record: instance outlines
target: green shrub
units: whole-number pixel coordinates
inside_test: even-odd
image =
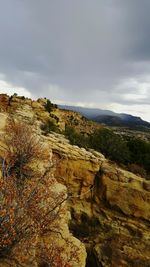
[[[45,133],[46,134],[50,133],[51,131],[59,133],[60,131],[57,125],[51,120],[49,120],[49,121],[41,125],[41,131],[42,129]]]
[[[90,142],[92,147],[93,148],[98,151],[99,151],[105,155],[105,156],[111,160],[117,161],[117,162],[125,164],[129,162],[130,162],[130,152],[127,146],[127,144],[125,140],[123,140],[123,138],[118,135],[113,133],[111,130],[104,128],[102,129],[96,130],[90,138]]]
[[[108,129],[104,128],[96,130],[94,133],[89,136],[76,132],[75,127],[66,126],[65,132],[65,136],[69,139],[71,144],[86,148],[92,148],[102,153],[109,159],[118,163],[123,167],[129,170],[134,173],[138,174],[147,178],[150,174],[150,143],[144,141],[139,139],[133,138],[122,137],[116,134],[112,131]]]
[[[130,138],[127,143],[129,149],[131,154],[132,163],[136,164],[140,166],[145,169],[148,174],[150,174],[150,142],[147,142],[143,140],[136,138]]]
[[[53,105],[49,99],[47,99],[47,104],[46,102],[45,107],[46,111],[48,111],[50,113],[53,109]]]
[[[90,146],[89,143],[89,138],[86,136],[77,132],[76,131],[73,127],[69,126],[66,126],[65,131],[64,133],[66,137],[71,141],[69,142],[73,145],[76,145],[80,147],[83,147],[88,148]]]

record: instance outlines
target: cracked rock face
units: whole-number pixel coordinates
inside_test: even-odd
[[[86,244],[87,249],[92,250],[96,259],[98,266],[150,266],[150,234],[149,230],[150,224],[150,197],[149,186],[150,182],[129,172],[123,170],[103,158],[100,154],[94,155],[82,150],[78,153],[78,149],[72,147],[73,153],[68,145],[68,152],[67,154],[66,144],[63,152],[65,156],[60,161],[56,170],[55,177],[59,179],[63,177],[64,183],[68,185],[68,189],[71,196],[69,203],[72,214],[72,220],[70,224],[70,228],[75,235]],[[76,160],[74,156],[76,153]]]
[[[70,223],[70,228],[75,236],[85,243],[90,256],[96,259],[92,264],[90,260],[90,266],[115,266],[150,266],[150,234],[149,230],[150,224],[150,194],[149,190],[150,182],[127,171],[123,170],[116,165],[108,161],[99,153],[92,151],[87,151],[71,145],[66,142],[63,137],[54,135],[48,135],[48,141],[53,150],[54,157],[56,158],[56,164],[55,175],[56,179],[67,186],[70,197],[68,201],[72,215],[72,219]]]
[[[15,104],[6,109],[8,102],[6,97],[3,97],[5,100],[2,106],[1,110],[8,113],[2,113],[3,123],[5,115],[10,112],[12,107],[17,111],[16,115],[26,119],[34,117],[34,124],[43,141],[46,145],[48,150],[52,150],[54,166],[54,176],[57,182],[66,186],[68,194],[67,204],[71,214],[71,218],[67,224],[74,236],[78,238],[86,246],[88,254],[87,266],[94,267],[100,266],[105,267],[129,266],[150,267],[150,182],[120,168],[115,164],[106,160],[103,155],[93,150],[87,151],[85,149],[70,145],[63,135],[52,133],[42,137],[38,127],[40,120],[43,122],[48,115],[39,104],[40,102],[32,104],[30,100],[26,101],[26,105],[28,105],[27,112],[24,104],[19,105]],[[85,251],[81,263],[77,265],[81,267],[85,265]],[[62,125],[65,122],[61,121]]]
[[[21,194],[25,198],[21,202],[19,197],[15,190],[11,197],[12,197],[12,212],[17,203],[22,203],[17,213],[17,222],[16,226],[19,233],[23,233],[21,238],[17,240],[7,254],[2,249],[3,257],[0,256],[0,267],[18,267],[16,266],[32,267],[49,266],[49,264],[55,267],[59,267],[63,266],[70,267],[79,267],[77,266],[85,267],[86,255],[85,245],[79,240],[73,236],[68,227],[69,223],[70,215],[67,202],[68,195],[66,186],[58,182],[54,176],[54,171],[52,167],[48,172],[49,165],[53,165],[52,160],[52,150],[45,138],[40,136],[40,129],[37,128],[38,123],[33,126],[34,130],[39,136],[41,144],[45,149],[44,156],[33,165],[33,170],[36,171],[35,165],[38,167],[37,175],[25,181],[21,190]],[[0,155],[3,159],[4,149],[3,138],[5,135],[5,126],[7,121],[11,114],[12,109],[9,106],[9,113],[7,110],[0,113],[0,143],[1,147],[0,151]],[[15,113],[13,117],[16,119],[22,118],[22,120],[31,125],[31,115],[34,116],[33,109],[30,113],[30,108],[26,109],[26,106],[20,106],[18,102],[14,102],[18,103],[19,107],[15,104]],[[0,199],[0,207],[6,196],[4,189]],[[4,184],[5,177],[2,176],[2,172],[0,172],[0,185]],[[44,171],[46,171],[46,175],[42,176]],[[11,183],[13,189],[13,183]]]

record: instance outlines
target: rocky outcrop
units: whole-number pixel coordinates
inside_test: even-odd
[[[27,120],[28,122],[33,123],[37,123],[39,124],[46,123],[50,120],[54,122],[58,127],[60,130],[64,130],[66,125],[69,126],[75,126],[77,131],[80,132],[84,132],[88,133],[88,134],[101,127],[101,125],[97,123],[89,121],[78,113],[71,111],[60,109],[57,108],[56,105],[52,105],[53,107],[50,113],[46,109],[46,107],[47,99],[43,98],[38,99],[37,101],[27,98],[19,96],[14,95],[10,97],[8,95],[4,94],[0,94],[0,111],[3,112],[16,113],[16,115]]]
[[[121,169],[113,163],[106,160],[103,155],[94,151],[87,151],[71,145],[62,137],[56,134],[51,134],[46,138],[52,148],[56,161],[56,166],[55,175],[56,179],[67,186],[69,194],[69,204],[72,215],[70,223],[70,228],[75,236],[85,243],[90,255],[88,261],[87,266],[138,266],[150,266],[150,235],[149,231],[150,223],[150,192],[149,190],[150,182],[129,172]]]
[[[89,134],[93,132],[93,131],[102,127],[101,125],[95,122],[87,120],[87,119],[80,114],[80,113],[68,110],[62,109],[56,109],[51,113],[53,114],[59,118],[59,124],[60,128],[64,130],[65,129],[65,125],[75,127],[76,131],[78,132],[85,133]]]
[[[68,196],[66,187],[55,180],[52,158],[52,152],[51,148],[44,138],[42,139],[37,128],[33,126],[33,130],[36,135],[41,148],[44,154],[39,158],[37,154],[37,160],[33,162],[33,165],[30,164],[30,173],[31,177],[26,179],[21,182],[21,177],[17,178],[13,174],[6,176],[2,175],[2,169],[4,171],[3,163],[1,164],[0,179],[0,185],[1,189],[0,196],[0,218],[2,224],[0,228],[1,239],[0,244],[0,267],[14,267],[21,266],[28,267],[32,266],[35,267],[50,266],[59,267],[63,266],[70,267],[85,267],[86,253],[85,246],[76,238],[72,234],[69,230],[70,213],[68,207],[67,200]],[[0,113],[0,142],[0,154],[1,160],[5,158],[5,126],[10,116],[8,113]],[[14,118],[16,121],[21,115],[16,112]],[[23,120],[27,120],[28,112],[22,117]],[[17,179],[19,179],[17,184]]]
[[[87,151],[85,149],[70,145],[68,140],[65,139],[63,135],[52,133],[46,136],[42,135],[39,126],[41,122],[47,119],[46,111],[41,107],[45,101],[33,102],[27,103],[28,110],[23,101],[17,108],[17,104],[8,105],[7,98],[2,110],[9,112],[14,105],[16,111],[15,116],[20,117],[34,124],[36,130],[41,137],[43,144],[46,144],[48,150],[52,150],[52,157],[54,165],[54,176],[58,183],[66,186],[68,194],[67,204],[71,213],[69,224],[70,231],[85,245],[88,253],[87,262],[87,267],[95,267],[100,266],[107,267],[150,266],[150,235],[149,231],[150,223],[150,182],[144,178],[135,175],[120,168],[115,164],[105,159],[103,155],[93,150]],[[83,257],[78,266],[84,266],[85,256],[85,252],[83,252]],[[63,218],[66,222],[66,226],[67,230],[68,219]],[[5,114],[0,115],[4,118]],[[64,118],[59,121],[63,122]],[[46,243],[50,244],[51,240]]]

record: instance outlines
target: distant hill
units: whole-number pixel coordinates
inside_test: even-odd
[[[112,111],[99,109],[91,108],[87,108],[76,106],[59,105],[58,105],[59,108],[70,110],[81,113],[84,116],[89,119],[92,119],[100,115],[112,115],[112,116],[116,114],[116,113]]]
[[[136,128],[143,127],[150,128],[150,123],[141,119],[140,117],[135,116],[127,114],[121,113],[116,113],[112,111],[108,110],[96,109],[79,107],[77,106],[73,106],[59,105],[59,108],[63,109],[72,110],[80,113],[85,117],[96,122],[102,123],[107,125],[110,126],[118,126]]]

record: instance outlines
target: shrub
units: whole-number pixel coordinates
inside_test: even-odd
[[[105,128],[97,130],[93,133],[93,134],[90,139],[91,146],[102,153],[111,160],[118,161],[116,162],[123,163],[127,164],[130,160],[130,152],[127,146],[126,141],[122,140],[124,139],[118,135],[113,133],[112,131]]]
[[[41,131],[42,129],[45,133],[46,134],[50,133],[52,131],[57,133],[61,132],[60,131],[58,127],[52,120],[47,120],[49,121],[41,125]]]
[[[66,201],[67,197],[65,190],[60,191],[55,189],[55,181],[51,173],[52,167],[52,163],[50,160],[48,150],[44,155],[44,151],[31,127],[22,122],[12,120],[7,123],[6,130],[6,135],[3,141],[5,150],[5,154],[2,166],[2,175],[0,178],[0,186],[1,190],[0,199],[0,262],[17,266],[30,266],[38,260],[42,264],[47,263],[47,266],[63,267],[64,266],[72,266],[70,262],[76,260],[78,263],[78,248],[68,238],[63,236],[61,227],[60,220],[64,211],[62,204]],[[25,173],[25,169],[31,162],[38,163],[36,171],[32,177],[34,179],[30,179],[30,173]],[[48,234],[50,238],[50,232],[54,234],[51,238],[52,239],[51,243],[47,245],[46,242],[39,242],[36,236],[45,236]],[[63,242],[65,242],[70,247],[70,251],[66,253],[65,259],[62,252],[65,252],[64,246],[58,242],[57,236],[61,236]],[[22,179],[22,184],[18,183],[19,178],[23,178],[25,177],[29,179]],[[15,248],[19,251],[19,255],[15,256]],[[35,250],[39,252],[35,256],[33,253]],[[26,260],[30,261],[30,264],[26,264]],[[38,170],[39,164],[43,166]],[[28,260],[26,257],[28,254]]]
[[[76,131],[73,127],[69,126],[66,126],[65,131],[65,133],[64,133],[66,137],[70,140],[70,143],[74,145],[78,145],[79,147],[83,147],[88,148],[90,146],[89,143],[89,138],[86,136],[77,132]]]
[[[50,113],[53,109],[53,105],[49,99],[47,99],[47,104],[46,102],[45,107],[46,111],[48,111]]]
[[[148,174],[150,174],[150,142],[147,142],[143,140],[136,138],[130,138],[127,143],[129,150],[130,150],[132,162],[130,162],[138,165],[145,169]]]
[[[24,179],[29,169],[29,163],[33,162],[35,159],[40,158],[41,154],[43,153],[43,149],[42,149],[36,134],[33,133],[31,126],[30,126],[25,123],[20,121],[16,121],[12,119],[13,120],[9,120],[5,128],[6,135],[5,135],[4,139],[4,143],[6,147],[5,154],[5,159],[3,163],[5,167],[3,171],[10,175],[14,174],[20,179]]]
[[[65,136],[69,139],[71,144],[80,146],[78,147],[92,148],[102,153],[109,159],[118,163],[124,168],[126,168],[132,172],[148,178],[150,174],[150,143],[136,138],[122,137],[116,134],[112,131],[108,129],[104,128],[96,130],[94,133],[89,136],[76,132],[75,127],[66,126],[65,132]]]

